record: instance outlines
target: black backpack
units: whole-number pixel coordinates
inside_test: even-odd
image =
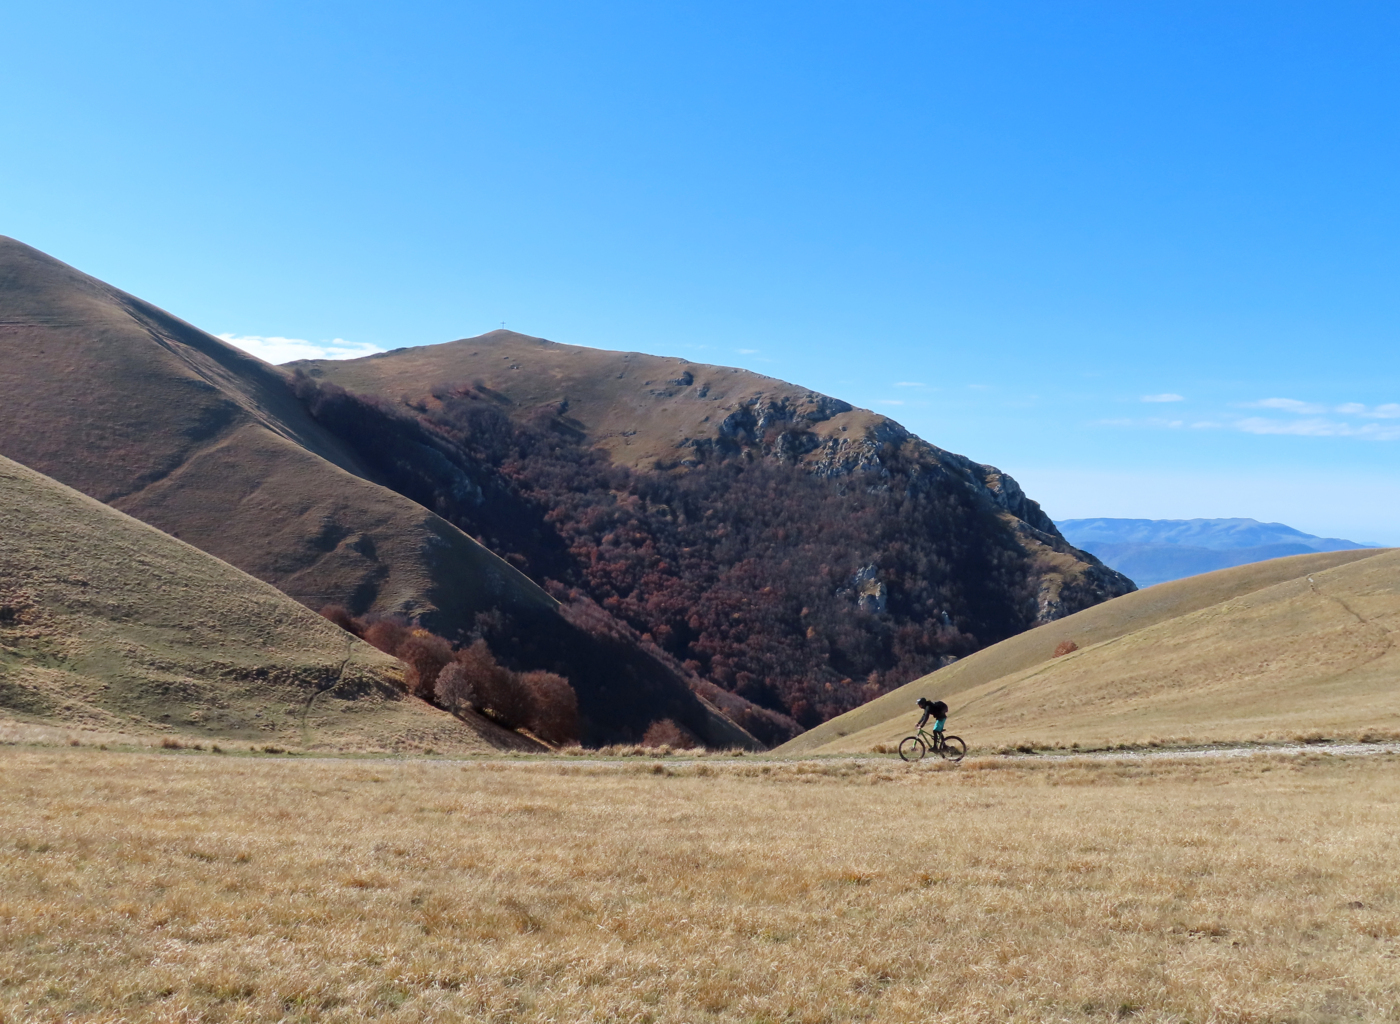
[[[948,714],[948,705],[944,702],[940,700],[933,703],[928,709],[935,719],[945,719]]]

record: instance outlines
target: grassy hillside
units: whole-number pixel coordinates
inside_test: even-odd
[[[1027,741],[1092,744],[1176,737],[1209,740],[1400,728],[1400,657],[1391,648],[1391,633],[1400,623],[1400,551],[1365,549],[1304,555],[1235,568],[1163,584],[1125,596],[1005,641],[806,733],[780,749],[784,751],[863,751],[906,735],[916,720],[916,696],[947,699],[951,710],[949,728],[980,748]],[[1059,658],[1053,653],[1065,641],[1080,649]]]
[[[471,751],[532,745],[482,720],[463,721],[402,694],[400,665],[269,586],[197,549],[18,464],[0,456],[0,715],[19,721],[133,735],[161,733],[208,741],[238,741],[310,749]]]
[[[1131,588],[1131,582],[1071,547],[1009,476],[921,441],[887,418],[788,383],[741,370],[652,356],[578,348],[502,331],[471,339],[351,360],[289,363],[315,417],[390,482],[492,547],[537,582],[596,603],[709,680],[810,727],[953,659]]]
[[[330,602],[457,623],[497,605],[549,608],[553,603],[508,565],[422,507],[375,483],[351,453],[308,415],[279,371],[141,300],[9,238],[0,239],[0,452],[230,562],[314,608]]]
[[[682,675],[625,639],[599,638],[559,616],[557,602],[505,561],[421,504],[379,483],[351,450],[310,416],[283,373],[141,300],[11,239],[0,237],[0,452],[224,560],[315,609],[334,602],[355,611],[403,616],[456,641],[491,627],[498,654],[514,668],[554,670],[568,677],[578,692],[586,742],[636,741],[653,721],[671,718],[716,747],[756,743],[693,692]]]

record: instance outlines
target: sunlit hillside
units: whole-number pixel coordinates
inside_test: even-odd
[[[534,745],[479,718],[463,721],[403,694],[401,666],[276,590],[216,558],[10,460],[0,457],[0,720],[62,729],[79,741],[91,732],[143,738],[164,737],[176,742],[272,745],[300,749],[467,752]]]
[[[916,721],[916,696],[945,698],[951,708],[949,731],[963,736],[974,749],[1020,743],[1086,745],[1170,739],[1208,741],[1400,730],[1400,656],[1391,643],[1400,621],[1400,551],[1365,549],[1295,556],[1162,584],[1112,601],[1005,641],[798,737],[782,751],[862,751],[899,740]]]

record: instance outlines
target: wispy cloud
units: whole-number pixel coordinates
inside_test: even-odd
[[[894,386],[904,388],[923,388],[927,386],[926,384],[919,382],[902,381],[900,382],[896,382]]]
[[[741,348],[736,350],[739,354],[746,355],[751,355],[758,354],[761,350],[748,348]]]
[[[1383,420],[1400,419],[1400,403],[1387,403],[1371,406],[1357,402],[1349,402],[1334,406],[1285,398],[1270,398],[1243,404],[1244,408],[1269,409],[1290,413],[1303,418],[1286,420],[1267,417],[1247,417],[1234,421],[1230,426],[1248,433],[1267,435],[1284,435],[1318,437],[1346,437],[1376,440],[1400,440],[1400,426],[1390,426],[1374,422],[1358,423],[1335,418],[1339,416],[1369,420]]]
[[[874,404],[902,406],[907,403],[901,399],[885,399],[883,400],[879,400]]]
[[[1377,423],[1353,424],[1338,420],[1319,417],[1291,420],[1284,420],[1259,417],[1251,417],[1236,421],[1232,426],[1247,433],[1262,435],[1284,435],[1318,437],[1346,437],[1385,441],[1400,440],[1400,425],[1384,425]]]
[[[1097,422],[1102,426],[1148,429],[1228,430],[1263,436],[1283,436],[1393,441],[1400,440],[1400,423],[1376,422],[1400,419],[1400,403],[1386,403],[1370,406],[1356,401],[1334,405],[1289,398],[1275,397],[1234,404],[1236,409],[1272,410],[1287,415],[1281,416],[1227,414],[1191,422],[1160,417],[1105,419]],[[1175,396],[1144,396],[1142,401],[1159,401],[1174,400]]]
[[[1274,409],[1302,415],[1317,415],[1326,413],[1330,410],[1324,405],[1285,398],[1269,398],[1253,402],[1243,403],[1244,408]]]
[[[1163,393],[1154,395],[1146,395],[1141,397],[1141,402],[1152,403],[1168,403],[1185,401],[1184,396],[1174,393]]]
[[[339,338],[326,342],[312,342],[308,340],[271,336],[243,336],[225,332],[217,337],[233,346],[273,364],[278,364],[301,359],[352,359],[384,351],[382,347],[367,343],[349,342]]]
[[[1180,429],[1187,426],[1186,420],[1170,419],[1159,417],[1151,417],[1142,419],[1124,418],[1117,418],[1105,419],[1097,421],[1098,425],[1105,426],[1140,428],[1175,429]]]
[[[1336,408],[1335,412],[1369,418],[1388,419],[1395,419],[1400,418],[1400,403],[1388,403],[1369,408],[1360,403],[1348,403]]]

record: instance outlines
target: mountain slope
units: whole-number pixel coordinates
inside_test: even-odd
[[[740,370],[659,357],[584,349],[501,331],[477,338],[351,360],[288,363],[317,418],[403,491],[435,509],[560,595],[595,602],[705,676],[735,692],[812,726],[955,657],[1130,589],[1133,583],[1067,544],[1037,505],[1000,471],[929,445],[887,418],[787,383]]]
[[[1067,520],[1057,524],[1067,539],[1144,586],[1239,565],[1314,551],[1353,550],[1372,546],[1346,540],[1313,536],[1281,524],[1239,518],[1179,520],[1102,519]]]
[[[601,639],[559,616],[557,603],[510,565],[425,507],[379,484],[354,453],[310,416],[283,373],[158,309],[12,239],[0,238],[0,452],[235,565],[313,608],[336,602],[354,611],[401,615],[455,640],[495,627],[490,639],[512,668],[553,670],[569,677],[577,692],[586,741],[635,740],[654,721],[670,717],[715,746],[755,743],[694,693],[680,674],[625,638]]]
[[[1400,621],[1400,551],[1366,549],[1295,556],[1170,582],[1119,598],[992,647],[950,668],[918,680],[851,715],[827,723],[781,748],[784,752],[866,750],[908,734],[916,718],[915,699],[921,695],[946,699],[951,706],[949,728],[980,749],[1027,739],[1068,743],[1138,742],[1166,736],[1198,740],[1231,740],[1323,730],[1357,731],[1400,728],[1400,656],[1391,643]],[[1068,641],[1080,648],[1059,658],[1054,651]]]
[[[0,714],[23,721],[142,734],[171,731],[198,739],[254,741],[304,749],[483,751],[531,744],[473,715],[465,722],[403,694],[400,664],[334,626],[270,586],[197,549],[10,460],[0,457]]]
[[[9,238],[0,240],[0,452],[218,556],[311,606],[340,600],[365,609],[458,620],[505,601],[547,608],[550,602],[507,565],[425,509],[372,482],[351,454],[308,416],[277,370],[143,302]]]

